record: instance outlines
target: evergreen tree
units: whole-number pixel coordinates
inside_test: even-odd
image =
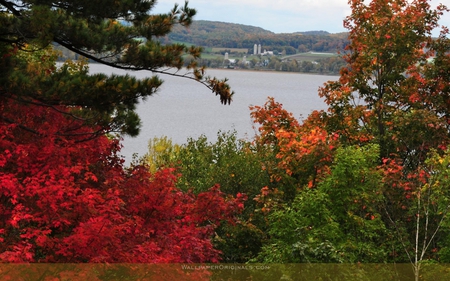
[[[205,76],[204,68],[198,67],[194,59],[187,67],[187,71],[183,73],[170,69],[180,70],[184,64],[184,56],[188,54],[195,58],[200,57],[201,47],[188,47],[181,44],[163,45],[159,40],[168,34],[175,25],[189,26],[196,11],[188,6],[187,2],[182,6],[175,5],[168,14],[150,14],[157,1],[153,0],[97,1],[58,1],[36,0],[14,1],[0,0],[0,91],[2,98],[30,104],[37,104],[50,108],[57,106],[67,106],[72,109],[69,114],[97,127],[90,135],[96,135],[106,132],[118,132],[134,136],[139,133],[140,120],[135,111],[135,107],[140,98],[146,98],[154,93],[163,82],[155,75],[166,74],[197,80],[218,95],[223,104],[230,103],[233,94],[225,80],[221,80]],[[54,63],[55,54],[50,52],[48,47],[54,44],[58,44],[94,62],[125,70],[147,70],[152,72],[153,76],[146,79],[138,80],[129,76],[105,75],[101,74],[89,75],[86,63],[66,64],[60,69],[56,69]],[[42,66],[32,69],[28,68],[30,56],[22,57],[23,52],[34,52],[33,59],[42,61]],[[17,120],[0,116],[1,120],[14,124]]]

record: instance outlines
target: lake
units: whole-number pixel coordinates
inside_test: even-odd
[[[300,119],[305,117],[313,110],[327,108],[322,99],[318,97],[318,88],[328,81],[337,80],[338,76],[311,75],[305,74],[281,72],[252,71],[217,69],[208,69],[207,74],[221,79],[227,77],[231,87],[235,92],[231,105],[222,105],[218,97],[213,94],[208,88],[192,80],[163,75],[159,77],[166,81],[155,95],[140,103],[137,111],[142,121],[141,132],[137,138],[124,137],[122,153],[128,162],[134,153],[141,155],[146,154],[148,141],[155,137],[168,136],[174,143],[183,144],[189,137],[196,138],[204,134],[211,142],[215,142],[218,131],[236,130],[238,137],[251,139],[256,132],[251,121],[249,105],[263,105],[269,96],[274,97],[276,101],[282,103],[284,108],[293,113],[295,117]],[[97,64],[90,64],[90,73],[127,74],[140,78],[152,75],[149,71],[128,72],[111,68]]]

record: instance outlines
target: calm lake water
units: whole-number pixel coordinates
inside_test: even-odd
[[[222,105],[218,97],[203,85],[194,81],[165,75],[160,76],[165,82],[156,94],[138,105],[138,112],[142,121],[142,127],[140,135],[135,138],[125,137],[122,152],[128,162],[134,153],[141,155],[146,154],[148,141],[156,137],[167,136],[175,143],[183,144],[189,137],[196,138],[204,134],[211,142],[215,142],[218,131],[225,131],[236,130],[239,137],[251,139],[256,133],[250,118],[249,105],[263,105],[269,96],[282,103],[284,108],[293,113],[295,117],[301,119],[305,117],[313,110],[326,108],[325,103],[318,96],[318,88],[328,81],[337,80],[338,76],[311,75],[294,73],[207,69],[208,75],[220,78],[228,77],[230,86],[235,92],[232,105]],[[142,71],[132,72],[127,72],[106,67],[102,65],[92,64],[90,68],[91,73],[122,74],[127,73],[138,78],[150,76],[151,72]]]

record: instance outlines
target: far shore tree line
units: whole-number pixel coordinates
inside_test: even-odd
[[[312,60],[307,56],[303,56],[300,53],[297,58],[285,58],[278,56],[251,56],[244,59],[243,56],[230,60],[224,60],[223,57],[218,57],[214,59],[200,59],[199,63],[210,68],[224,68],[241,69],[264,70],[288,72],[311,73],[333,75],[338,75],[341,68],[346,65],[345,60],[337,55],[333,56],[327,56],[313,60]]]

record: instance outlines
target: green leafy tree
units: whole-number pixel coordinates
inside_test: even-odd
[[[101,127],[94,135],[105,131],[125,133],[133,136],[138,134],[140,122],[134,108],[140,99],[154,94],[163,81],[156,75],[167,74],[197,80],[212,90],[224,104],[229,103],[233,94],[225,80],[220,80],[206,76],[203,67],[198,67],[196,61],[192,60],[184,73],[179,71],[183,66],[186,53],[196,59],[200,56],[201,48],[192,46],[188,47],[181,44],[161,44],[159,40],[168,34],[175,25],[189,26],[196,12],[188,6],[187,2],[182,6],[175,5],[171,11],[165,14],[150,14],[157,1],[132,0],[120,1],[107,0],[102,2],[90,1],[31,1],[1,0],[0,5],[0,72],[0,90],[2,97],[24,103],[38,104],[48,108],[63,105],[74,109],[70,113],[73,117]],[[130,76],[106,75],[101,74],[89,75],[86,63],[64,65],[61,69],[53,73],[54,66],[46,64],[38,69],[27,69],[27,62],[14,55],[23,52],[35,52],[56,43],[92,61],[116,68],[127,70],[150,70],[153,75],[149,78],[138,80]],[[40,57],[44,62],[46,54],[38,52]],[[18,120],[8,120],[16,124]]]
[[[438,28],[438,22],[442,14],[448,11],[447,7],[440,5],[434,10],[426,0],[405,1],[401,0],[374,0],[369,2],[356,0],[349,2],[353,12],[343,23],[349,30],[350,43],[347,47],[347,53],[344,57],[349,66],[342,69],[339,81],[329,83],[319,91],[330,106],[323,119],[329,132],[338,132],[343,145],[375,143],[380,146],[379,164],[384,174],[380,190],[383,194],[383,205],[379,211],[387,228],[391,230],[397,242],[393,248],[396,261],[412,263],[417,281],[422,263],[426,260],[439,260],[440,243],[448,239],[447,232],[442,225],[447,212],[446,182],[435,179],[445,173],[429,164],[437,161],[437,155],[445,155],[445,149],[449,144],[449,78],[448,74],[449,50],[448,28],[442,28],[439,38],[432,38],[432,31]]]
[[[264,246],[256,261],[282,263],[317,262],[380,262],[386,259],[390,244],[387,230],[379,212],[382,201],[382,193],[378,191],[383,175],[377,170],[378,148],[375,144],[364,148],[350,147],[337,149],[330,174],[315,188],[300,191],[292,204],[285,204],[280,208],[269,215],[270,238]]]
[[[148,152],[139,160],[144,162],[149,168],[151,172],[155,172],[160,169],[173,166],[176,161],[177,156],[181,148],[180,145],[174,144],[170,138],[164,137],[158,138],[156,137],[148,141]]]
[[[169,167],[176,168],[180,176],[177,182],[178,188],[185,191],[191,191],[197,194],[209,189],[208,186],[220,185],[221,191],[227,194],[239,194],[249,199],[244,203],[245,207],[236,224],[224,224],[216,231],[215,244],[221,250],[224,262],[245,262],[257,255],[265,237],[266,223],[262,214],[256,211],[260,208],[254,199],[260,192],[261,188],[270,184],[269,176],[266,171],[262,169],[262,162],[259,154],[254,151],[249,142],[237,138],[236,132],[219,132],[215,142],[211,142],[204,136],[194,139],[188,139],[187,143],[182,145],[175,145],[165,138],[155,139],[150,142],[148,154],[142,159],[151,167]]]

